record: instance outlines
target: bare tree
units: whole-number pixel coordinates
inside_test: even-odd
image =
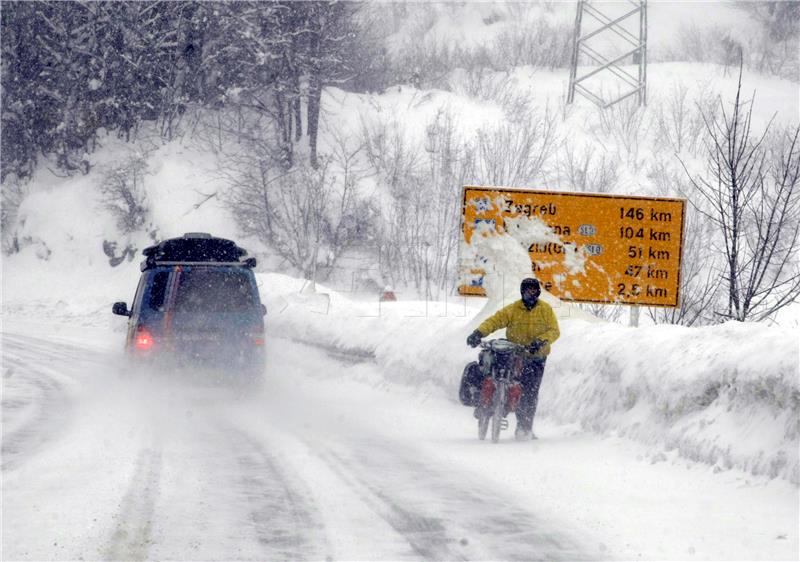
[[[144,184],[145,178],[149,174],[147,161],[148,153],[136,153],[107,170],[100,185],[103,204],[116,219],[119,230],[124,234],[130,234],[142,229],[145,225],[149,212],[149,205]]]
[[[0,194],[0,234],[2,241],[2,251],[7,254],[15,253],[20,250],[19,242],[16,233],[13,228],[16,222],[19,207],[28,192],[28,187],[26,183],[15,176],[12,177],[6,176]]]
[[[364,145],[337,130],[330,130],[329,133],[331,140],[329,159],[332,172],[336,178],[336,190],[330,199],[332,207],[329,211],[330,228],[328,244],[329,249],[321,265],[329,272],[333,269],[338,258],[348,249],[357,244],[370,241],[374,235],[374,225],[377,209],[360,195],[361,182],[368,176],[368,169],[362,162]]]
[[[271,246],[294,267],[310,279],[315,278],[319,254],[330,230],[325,212],[330,202],[331,184],[326,165],[314,170],[307,165],[299,164],[286,173],[277,165],[271,166],[266,160],[239,177],[227,200],[228,205],[234,213],[244,234],[254,236]]]
[[[383,224],[378,236],[381,252],[382,274],[395,285],[410,285],[432,298],[447,289],[455,273],[460,215],[459,193],[462,185],[474,178],[475,149],[458,140],[455,118],[448,110],[442,108],[427,125],[424,145],[420,148],[405,138],[401,126],[395,122],[382,122],[376,125],[364,127],[366,153],[379,181],[386,184],[390,199],[383,211]]]
[[[764,142],[772,122],[767,125],[760,136],[755,136],[751,130],[753,105],[741,99],[741,67],[733,109],[728,113],[720,100],[721,114],[706,120],[708,158],[705,173],[695,177],[683,166],[702,202],[694,207],[714,225],[724,244],[725,268],[723,282],[727,290],[727,306],[720,316],[741,321],[765,319],[800,296],[800,271],[796,256],[800,243],[798,232],[800,225],[800,149],[798,145],[799,125],[771,150],[767,150]]]
[[[558,177],[560,184],[574,191],[607,193],[611,191],[618,182],[618,167],[615,159],[609,156],[604,148],[600,153],[593,144],[581,147],[577,142],[565,142],[557,154]]]
[[[531,110],[517,117],[515,123],[507,123],[494,127],[484,127],[477,134],[475,181],[486,185],[525,186],[541,175],[546,164],[557,147],[556,115],[548,110],[541,112]]]
[[[704,115],[712,115],[716,110],[716,103],[708,90],[703,90],[699,95],[699,100],[692,104],[689,89],[685,83],[680,83],[674,85],[655,110],[655,117],[656,145],[660,147],[666,147],[679,154],[685,150],[691,153],[695,153],[704,130]]]
[[[794,80],[798,80],[798,72],[800,68],[800,52],[798,48],[800,37],[800,3],[794,2],[767,0],[756,2],[746,2],[736,3],[737,7],[747,11],[751,17],[760,24],[761,32],[754,34],[755,44],[753,50],[754,59],[753,66],[762,72],[768,72]]]
[[[714,252],[711,240],[713,233],[708,223],[700,213],[689,212],[685,218],[685,230],[683,244],[679,293],[680,297],[679,307],[667,308],[654,307],[648,308],[648,314],[655,323],[678,324],[688,326],[709,324],[714,322],[713,308],[718,299],[720,283],[719,263],[714,263]]]
[[[649,129],[649,114],[646,109],[637,105],[632,97],[621,102],[604,109],[597,109],[598,124],[594,129],[598,133],[615,144],[621,157],[630,166],[637,170],[641,163],[639,158],[640,146]]]
[[[584,303],[578,303],[579,308],[598,318],[602,319],[608,322],[621,323],[622,319],[622,314],[626,307],[626,306],[619,304]]]
[[[365,172],[358,159],[364,148],[334,131],[331,154],[321,154],[316,169],[307,162],[297,162],[290,170],[285,170],[280,150],[269,144],[268,137],[239,137],[243,147],[240,151],[224,155],[220,172],[232,188],[224,197],[244,234],[256,237],[275,250],[290,264],[309,279],[316,280],[322,278],[333,269],[338,258],[357,241],[370,236],[374,213],[358,192]]]
[[[545,18],[536,18],[532,21],[524,19],[526,13],[517,13],[514,22],[498,39],[493,46],[491,58],[496,68],[505,69],[512,67],[528,65],[536,67],[545,67],[551,70],[569,66],[571,47],[571,22],[551,23]],[[536,4],[526,3],[510,3],[506,5],[513,11],[529,10]]]
[[[715,240],[716,228],[702,214],[690,208],[685,214],[679,293],[680,297],[679,308],[648,308],[648,314],[655,323],[667,323],[693,326],[714,323],[717,319],[713,312],[720,299],[721,274],[724,264],[720,256],[724,253]],[[693,187],[680,165],[680,161],[664,154],[649,166],[647,176],[653,182],[656,196],[672,196],[676,191],[691,199]]]
[[[390,193],[393,194],[401,188],[406,178],[416,174],[422,163],[420,150],[405,140],[403,127],[395,120],[382,120],[375,123],[368,123],[362,119],[362,132],[365,154],[369,163],[388,185]]]

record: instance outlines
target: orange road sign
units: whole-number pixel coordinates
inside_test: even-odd
[[[465,186],[463,193],[459,295],[485,295],[484,276],[503,273],[488,271],[485,258],[470,251],[473,238],[487,232],[491,235],[508,235],[505,221],[525,219],[540,221],[542,235],[527,241],[532,273],[551,294],[568,301],[678,307],[685,199],[524,190],[511,188]]]

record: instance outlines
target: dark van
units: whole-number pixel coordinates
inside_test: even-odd
[[[234,377],[256,377],[262,372],[264,364],[264,316],[267,310],[261,303],[253,269],[256,264],[255,258],[245,258],[247,252],[232,241],[214,237],[206,233],[187,233],[183,237],[166,240],[143,251],[146,259],[141,264],[142,275],[130,311],[124,301],[113,304],[112,313],[129,317],[126,344],[127,353],[138,359],[149,360],[163,365],[207,368]]]

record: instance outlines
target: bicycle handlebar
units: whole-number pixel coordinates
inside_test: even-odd
[[[517,351],[527,351],[526,347],[506,339],[502,338],[498,338],[490,340],[482,340],[478,345],[483,349],[493,349],[493,342],[503,342],[502,345],[507,346],[510,350]]]

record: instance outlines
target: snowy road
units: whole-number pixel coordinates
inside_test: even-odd
[[[639,449],[621,439],[598,440],[570,428],[541,426],[539,443],[479,443],[468,411],[432,393],[388,385],[371,363],[349,363],[309,347],[283,340],[272,340],[263,390],[241,398],[224,388],[182,384],[160,378],[120,377],[117,333],[83,341],[46,335],[22,325],[3,333],[3,559],[271,559],[374,559],[499,560],[630,558],[789,558],[797,556],[796,488],[781,482],[748,482],[742,473],[714,474],[705,468],[643,461]]]

